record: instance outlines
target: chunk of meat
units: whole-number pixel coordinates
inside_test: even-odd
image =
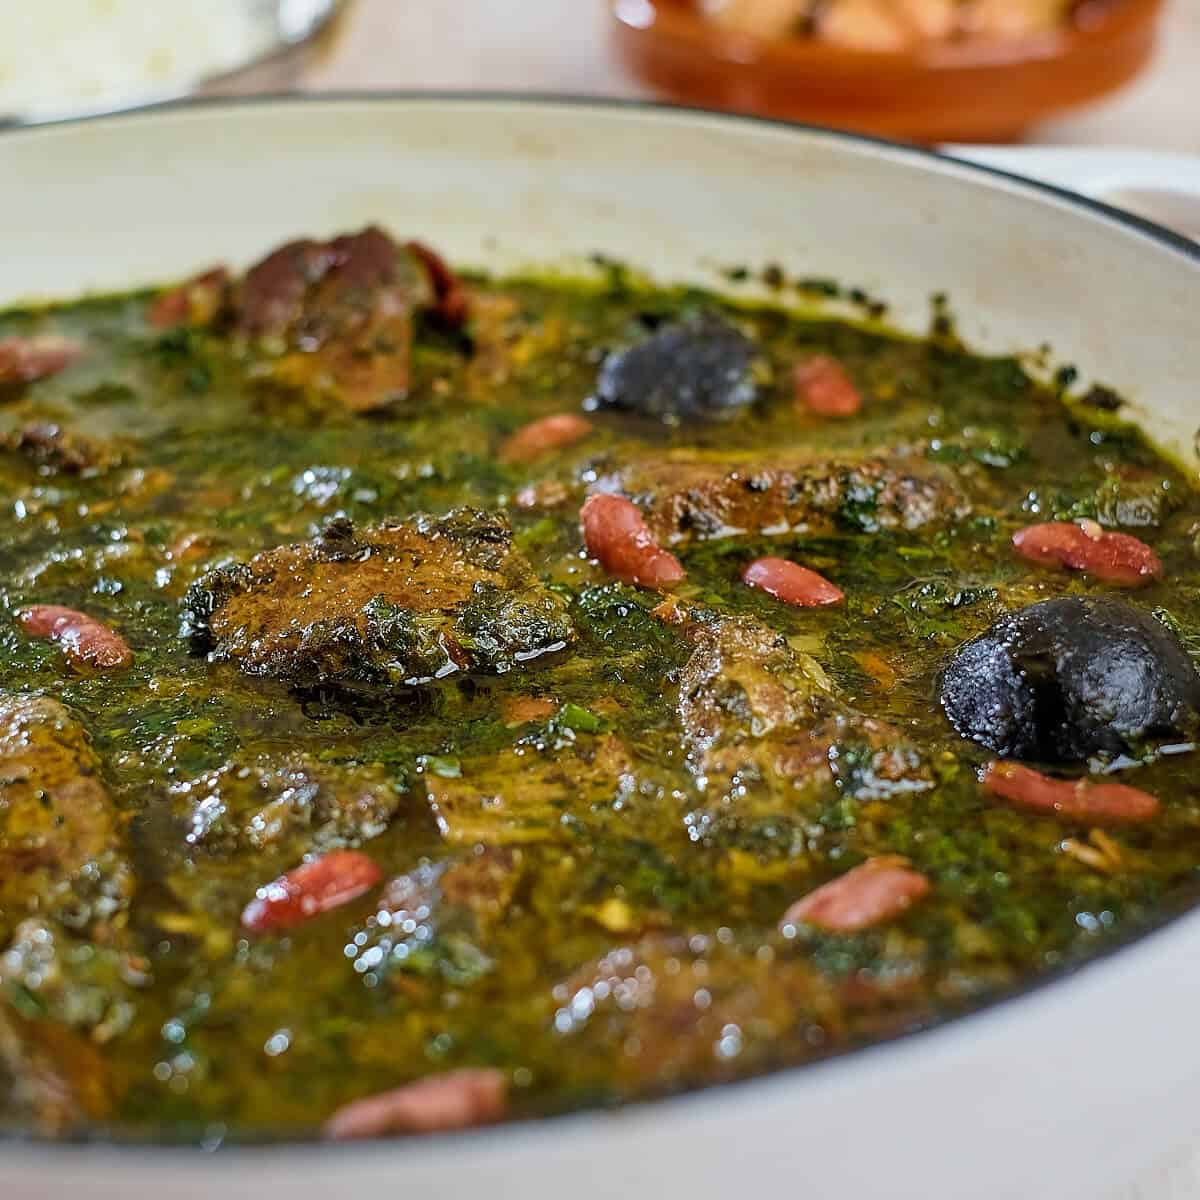
[[[241,921],[243,928],[253,932],[268,932],[288,929],[350,902],[367,892],[382,880],[382,872],[372,859],[358,851],[337,850],[307,862],[259,889],[243,911]]]
[[[673,424],[726,416],[756,401],[760,380],[770,372],[755,343],[722,319],[709,316],[663,327],[637,345],[610,353],[603,363],[591,403],[598,408],[614,408]]]
[[[904,858],[897,856],[880,856],[867,861],[820,887],[792,905],[781,920],[781,927],[809,924],[830,932],[852,934],[899,917],[930,891],[930,884],[927,878],[910,867]]]
[[[1077,523],[1055,522],[1031,526],[1014,533],[1013,545],[1018,555],[1032,562],[1086,572],[1108,582],[1127,587],[1142,586],[1162,577],[1163,565],[1157,554],[1147,545],[1131,535],[1105,531],[1096,521],[1084,520]]]
[[[636,786],[632,761],[625,746],[612,734],[580,741],[551,752],[524,745],[484,759],[465,762],[460,778],[425,777],[428,801],[443,837],[453,845],[511,846],[563,839],[576,827],[565,818],[581,809],[580,798],[586,795],[597,809],[633,792]]]
[[[1074,780],[1053,779],[1019,764],[993,761],[985,770],[981,782],[987,791],[1024,810],[1091,825],[1134,824],[1153,819],[1161,809],[1158,800],[1144,791],[1118,783],[1097,783],[1085,778]]]
[[[797,402],[807,411],[820,417],[843,418],[856,415],[862,410],[862,397],[842,365],[835,359],[826,355],[816,355],[797,364],[793,371],[793,382]]]
[[[759,739],[800,727],[811,727],[834,698],[831,681],[815,659],[793,650],[782,635],[746,619],[728,618],[693,631],[695,648],[680,676],[678,710],[686,738],[693,749],[706,754],[714,748],[748,738]]]
[[[802,607],[824,607],[842,603],[846,597],[843,592],[819,574],[790,561],[772,557],[767,557],[756,560],[747,566],[742,576],[744,582],[786,603]]]
[[[668,1091],[692,1081],[716,1079],[767,1064],[785,1043],[830,1044],[840,1040],[843,1030],[836,996],[828,983],[801,959],[760,954],[756,949],[701,936],[689,938],[651,935],[584,965],[554,989],[556,1031],[562,1035],[575,1071],[594,1071],[618,1089]]]
[[[214,659],[234,662],[245,674],[285,679],[294,686],[345,685],[416,685],[462,670],[501,674],[569,644],[575,635],[565,602],[537,579],[526,559],[512,545],[512,531],[504,516],[461,509],[439,518],[426,516],[356,530],[347,519],[335,520],[315,540],[262,552],[249,562],[220,568],[193,583],[185,598],[183,632]]]
[[[1151,528],[1160,526],[1184,501],[1184,496],[1162,473],[1124,465],[1106,477],[1094,494],[1097,518],[1101,525],[1130,528]]]
[[[432,999],[430,990],[440,982],[456,988],[469,986],[490,973],[498,965],[483,949],[504,926],[526,870],[526,855],[520,848],[476,846],[457,857],[435,863],[423,863],[411,872],[390,879],[348,950],[355,972],[380,971],[392,987],[409,997],[420,994]]]
[[[467,857],[451,863],[440,879],[442,895],[447,903],[472,913],[478,921],[485,922],[501,917],[511,905],[524,872],[524,859],[520,848],[480,846]]]
[[[94,474],[120,463],[121,455],[115,446],[97,441],[73,430],[68,430],[53,422],[40,421],[30,423],[0,438],[0,446],[22,454],[44,468],[57,470],[69,474]]]
[[[635,462],[617,476],[622,493],[638,500],[651,534],[663,546],[746,534],[829,533],[845,530],[868,532],[898,529],[909,531],[953,525],[972,510],[957,478],[941,466],[915,456],[875,457],[841,461],[793,455],[760,462],[738,461],[714,453],[684,451]]]
[[[44,1136],[64,1136],[90,1122],[100,1122],[111,1115],[110,1073],[100,1051],[82,1036],[53,1022],[29,1021],[21,1018],[0,1000],[0,1091],[5,1117]]]
[[[119,859],[120,835],[113,803],[99,776],[100,763],[81,725],[64,705],[46,697],[0,696],[0,936],[5,932],[5,917],[37,910],[47,911],[67,903],[80,912],[90,903],[98,917],[112,916],[128,895],[129,876]]]
[[[255,851],[290,849],[294,858],[313,850],[326,850],[372,839],[385,831],[402,804],[402,792],[379,767],[338,767],[297,753],[278,760],[263,758],[247,763],[235,761],[191,779],[172,783],[167,792],[185,824],[187,845],[227,853],[250,848]]]
[[[858,713],[842,702],[817,661],[793,649],[782,636],[749,620],[728,618],[691,630],[695,648],[680,675],[678,712],[690,766],[707,796],[705,808],[688,815],[693,836],[732,820],[794,813],[837,789],[856,799],[889,802],[932,786],[930,767],[918,750],[896,728]]]
[[[416,870],[389,880],[378,900],[375,911],[367,920],[367,946],[379,947],[380,961],[401,959],[414,949],[447,949],[453,956],[467,939],[484,938],[509,911],[525,873],[527,859],[520,847],[474,846],[462,857],[420,866]],[[477,964],[481,952],[474,950]]]
[[[13,336],[0,339],[0,387],[33,383],[58,373],[79,358],[84,349],[76,342],[56,335],[40,335],[31,337]]]
[[[572,413],[561,413],[537,420],[520,428],[504,442],[499,451],[499,457],[506,463],[528,463],[554,450],[571,446],[589,436],[593,429],[592,423],[582,416]]]
[[[217,266],[159,294],[147,307],[146,318],[148,323],[158,329],[167,330],[181,326],[202,326],[210,324],[218,315],[225,302],[230,280],[228,269],[223,266]]]
[[[1095,755],[1143,754],[1148,747],[1167,741],[1186,741],[1200,734],[1200,676],[1178,638],[1151,614],[1116,599],[1063,597],[1035,604],[1001,617],[987,632],[962,647],[942,675],[941,704],[955,730],[1005,757],[1047,762],[1082,762]]]
[[[71,911],[58,920],[41,917],[25,919],[16,929],[12,941],[0,958],[0,988],[19,989],[37,1008],[47,1022],[87,1032],[90,1042],[104,1044],[127,1032],[136,1014],[138,990],[151,981],[149,960],[128,948],[122,930],[94,928],[87,933],[75,933],[64,926],[63,920],[78,921],[78,913]]]
[[[635,505],[622,497],[605,494],[595,494],[586,501],[581,511],[581,521],[585,545],[590,555],[598,560],[603,568],[622,582],[652,588],[669,588],[681,582],[687,575],[681,563],[673,554],[661,548]]]
[[[373,225],[356,234],[340,236],[328,242],[301,240],[282,246],[250,270],[234,290],[232,302],[237,330],[261,345],[283,348],[283,354],[270,361],[269,378],[282,385],[332,394],[350,411],[361,413],[387,408],[409,392],[413,313],[436,299],[424,261]]]
[[[69,662],[77,668],[103,670],[128,667],[133,661],[132,651],[123,638],[102,622],[81,612],[57,605],[33,605],[18,613],[18,623],[30,637],[49,639],[58,643]]]
[[[336,1111],[325,1124],[323,1132],[327,1139],[342,1140],[455,1131],[498,1122],[504,1118],[507,1107],[507,1077],[498,1071],[489,1069],[463,1069],[428,1077],[390,1091],[351,1103]]]

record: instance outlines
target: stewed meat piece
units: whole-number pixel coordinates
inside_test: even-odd
[[[462,671],[502,674],[572,642],[574,633],[565,602],[538,580],[524,556],[514,548],[511,529],[504,516],[462,508],[443,517],[425,516],[356,529],[347,519],[334,520],[315,540],[268,550],[245,562],[219,568],[193,584],[185,598],[183,632],[215,660],[234,662],[247,675],[279,678],[301,688],[323,685],[416,685]]]
[[[235,760],[193,778],[172,783],[167,791],[183,825],[186,845],[209,852],[231,854],[240,851],[289,850],[296,859],[313,850],[325,850],[368,841],[384,832],[402,804],[402,792],[382,768],[371,766],[348,767],[322,762],[309,755],[293,754],[277,760],[265,757],[250,761]]]
[[[271,356],[267,378],[280,385],[328,394],[353,413],[383,409],[405,396],[409,390],[414,313],[438,304],[437,287],[422,256],[396,242],[374,225],[356,234],[340,236],[326,243],[306,239],[283,245],[251,269],[233,290],[231,303],[235,329]]]
[[[79,722],[63,704],[47,697],[0,696],[0,946],[9,930],[7,920],[27,912],[52,910],[66,901],[78,909],[81,897],[72,894],[77,884],[89,894],[101,916],[115,908],[126,891],[127,878],[119,859],[120,835],[117,815],[100,774],[100,762]]]
[[[760,461],[686,451],[633,462],[617,477],[622,493],[637,500],[650,531],[661,544],[671,546],[742,534],[907,531],[948,526],[970,514],[971,505],[959,479],[946,469],[914,455],[832,458],[804,453],[773,456]]]

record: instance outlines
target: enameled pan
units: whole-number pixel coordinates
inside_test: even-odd
[[[290,235],[328,234],[372,220],[438,245],[458,262],[499,269],[577,264],[601,250],[668,280],[720,284],[722,267],[778,262],[802,275],[834,277],[885,298],[902,328],[927,328],[931,293],[947,293],[965,339],[985,351],[1032,350],[1049,343],[1052,358],[1128,394],[1147,432],[1179,461],[1200,472],[1200,254],[1194,244],[1066,193],[919,151],[822,131],[650,106],[540,99],[399,96],[203,105],[0,134],[0,304],[170,280],[219,258],[245,263]],[[200,1197],[312,1200],[356,1196],[543,1198],[802,1196],[822,1200],[1105,1198],[1146,1162],[1200,1128],[1200,1059],[1194,1039],[1200,1005],[1200,913],[1193,913],[1078,971],[946,1026],[820,1064],[675,1100],[440,1139],[341,1147],[293,1145],[210,1150],[148,1145],[85,1146],[13,1141],[0,1145],[0,1195],[6,1200],[76,1196],[97,1200],[193,1200]]]

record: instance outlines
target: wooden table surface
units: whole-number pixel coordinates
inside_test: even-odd
[[[311,68],[302,85],[309,90],[382,88],[523,90],[643,97],[650,94],[628,75],[609,47],[607,4],[599,0],[357,0],[328,57]],[[1156,62],[1138,82],[1114,98],[1038,130],[1030,140],[1043,143],[1130,146],[1200,154],[1200,0],[1173,0],[1164,25],[1162,42]],[[1096,1200],[1197,1200],[1200,1196],[1200,1160],[1186,1151],[1150,1170],[1143,1181]]]
[[[303,84],[312,89],[429,88],[527,90],[643,97],[650,94],[627,73],[610,49],[607,0],[357,0],[328,59],[312,68]],[[1158,57],[1147,73],[1124,93],[1037,131],[1032,141],[1135,146],[1200,154],[1200,0],[1171,0]]]

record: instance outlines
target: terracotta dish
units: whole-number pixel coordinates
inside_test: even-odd
[[[1116,0],[1090,9],[1086,21],[1035,37],[922,43],[911,49],[893,52],[856,50],[805,37],[763,38],[734,32],[709,20],[691,0],[613,0],[617,47],[634,73],[664,95],[683,102],[797,120],[914,141],[1010,141],[1053,113],[1093,100],[1127,83],[1146,65],[1152,53],[1162,0]]]

